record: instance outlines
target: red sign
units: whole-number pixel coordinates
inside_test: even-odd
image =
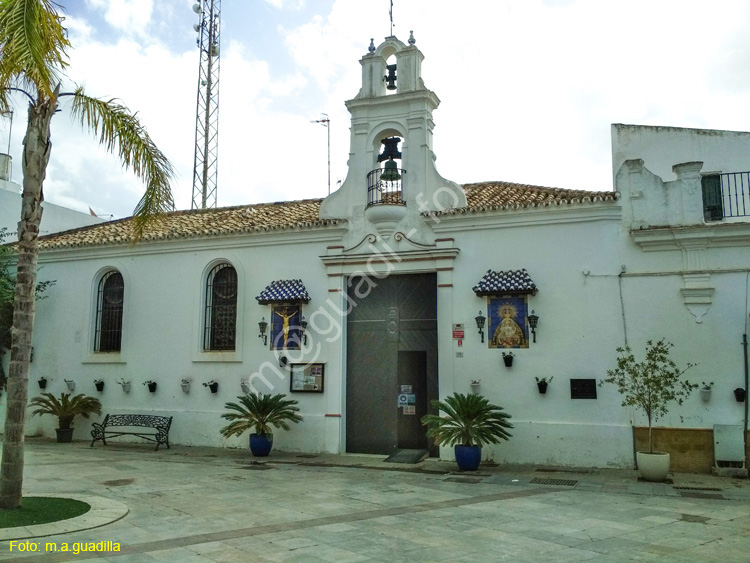
[[[464,330],[454,330],[453,333],[453,339],[464,339],[465,337]]]

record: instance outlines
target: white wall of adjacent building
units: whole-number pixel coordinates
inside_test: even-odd
[[[103,219],[90,214],[77,211],[44,201],[42,205],[43,211],[40,229],[40,235],[44,235],[63,231],[75,228],[102,223]],[[21,186],[16,183],[0,178],[0,229],[5,227],[7,231],[6,243],[17,240],[17,224],[20,218],[21,208]]]

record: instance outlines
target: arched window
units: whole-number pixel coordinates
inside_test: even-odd
[[[230,264],[222,263],[213,268],[208,275],[206,282],[206,297],[203,346],[204,350],[235,350],[237,309],[237,290],[238,280],[236,271]]]
[[[121,349],[124,294],[124,284],[122,275],[116,271],[110,271],[103,276],[99,283],[97,302],[97,308],[95,338],[95,352],[119,352]]]

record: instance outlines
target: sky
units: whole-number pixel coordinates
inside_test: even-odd
[[[440,175],[455,182],[504,181],[571,189],[612,190],[610,123],[620,123],[750,131],[750,4],[745,0],[469,0],[393,0],[393,33],[406,43],[411,29],[425,59],[421,68],[425,85],[439,96],[441,105],[434,113],[434,150]],[[326,127],[312,122],[327,112],[331,121],[331,170],[333,189],[347,176],[350,120],[344,102],[355,97],[361,85],[360,61],[373,37],[377,46],[390,33],[389,0],[222,0],[219,121],[218,206],[324,197],[328,194]],[[65,89],[79,83],[91,97],[117,98],[139,116],[155,143],[173,163],[177,176],[172,186],[177,209],[191,208],[199,56],[193,24],[197,22],[192,0],[60,0],[71,44]],[[44,188],[47,201],[71,208],[119,218],[131,215],[142,194],[144,186],[71,118],[65,101],[52,123],[53,147]],[[14,159],[12,180],[22,183],[20,157],[26,117],[25,100],[17,95],[13,122],[0,118],[0,151],[9,150]]]

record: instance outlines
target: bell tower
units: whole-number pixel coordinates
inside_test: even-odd
[[[444,178],[437,172],[432,145],[433,120],[432,113],[441,102],[435,93],[426,88],[421,77],[421,64],[424,57],[417,47],[412,32],[407,45],[392,35],[376,48],[372,39],[367,53],[360,61],[362,69],[362,87],[355,98],[345,103],[351,115],[350,146],[347,177],[341,187],[323,201],[320,213],[321,219],[345,219],[349,221],[350,241],[369,233],[387,239],[394,231],[422,233],[417,239],[430,239],[422,213],[464,207],[467,202],[463,190],[455,183]]]

